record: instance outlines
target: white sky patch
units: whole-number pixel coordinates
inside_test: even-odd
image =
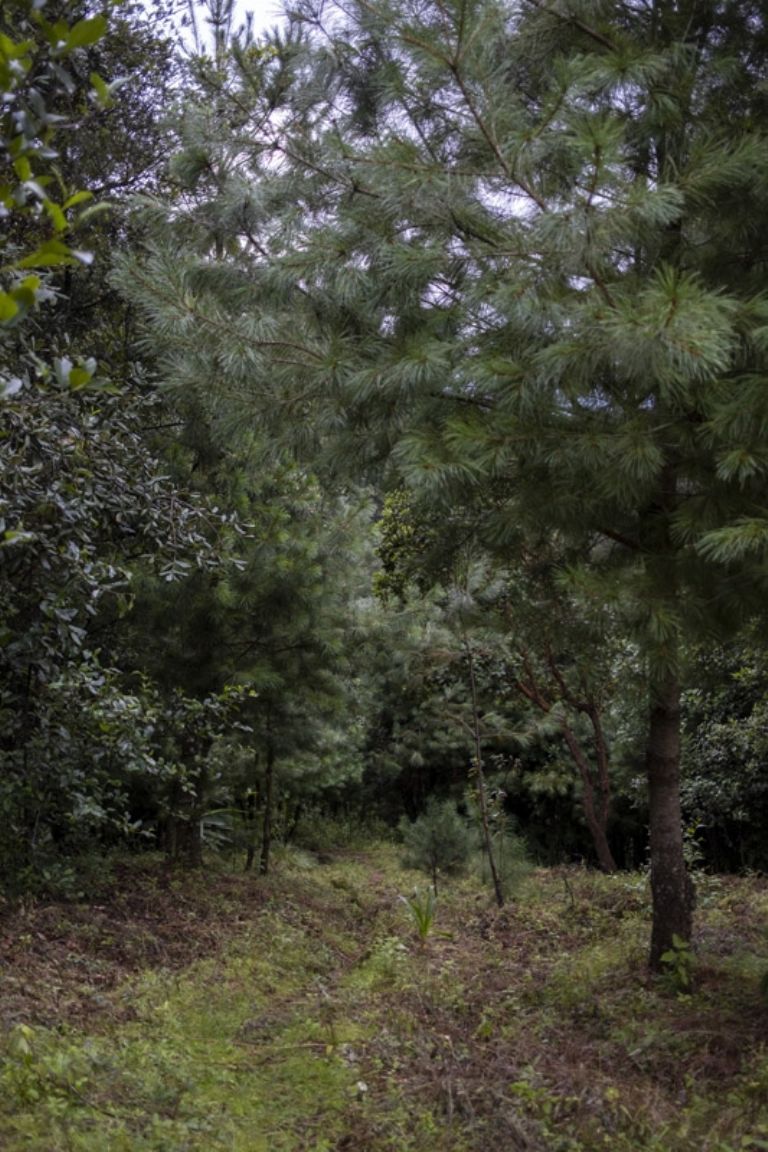
[[[254,31],[257,32],[269,29],[282,22],[283,12],[283,5],[280,0],[239,0],[235,5],[235,13],[234,26],[239,27],[244,21],[246,13],[252,13]]]
[[[246,19],[251,16],[253,35],[257,36],[283,22],[283,0],[235,0],[233,7],[232,30],[237,30],[246,23]],[[211,8],[217,8],[215,0],[212,4],[199,0],[194,0],[186,14],[185,27],[179,27],[179,36],[186,48],[194,47],[195,36],[190,26],[193,12],[200,44],[210,51],[212,43],[212,37],[209,26]]]

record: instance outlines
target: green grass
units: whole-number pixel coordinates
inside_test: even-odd
[[[265,938],[242,942],[226,960],[206,961],[178,977],[147,977],[135,989],[137,1020],[103,1036],[88,1038],[34,1030],[26,1059],[11,1062],[4,1070],[3,1147],[45,1152],[57,1149],[97,1150],[228,1149],[246,1152],[304,1147],[315,1152],[327,1149],[356,1076],[338,1055],[339,1038],[345,1034],[343,1023],[325,1019],[321,994],[306,983],[307,973],[318,969],[316,952],[298,932],[282,925],[274,913],[264,923]],[[14,1116],[6,1115],[12,1101]]]
[[[169,965],[146,920],[126,928],[148,938],[145,959],[157,951],[161,963],[144,963],[106,989],[98,1011],[56,1019],[55,1003],[90,1005],[94,995],[81,975],[64,988],[58,953],[38,997],[47,1009],[8,1028],[0,1068],[0,1146],[7,1152],[413,1152],[472,1152],[499,1147],[537,1152],[744,1152],[768,1148],[768,1014],[759,981],[768,964],[768,890],[759,878],[711,883],[698,914],[694,992],[681,997],[644,971],[649,909],[643,879],[541,870],[524,883],[517,900],[499,913],[475,881],[457,882],[440,893],[438,934],[420,940],[398,894],[413,888],[413,875],[399,870],[394,849],[383,847],[324,866],[294,865],[288,855],[268,881],[213,873],[204,885],[183,876],[168,886],[169,910],[183,905],[189,934],[184,959]],[[63,907],[43,920],[63,939],[61,956],[86,956],[75,967],[105,981],[104,948],[118,949],[120,931],[112,924],[98,930]],[[27,918],[17,937],[23,960],[41,934]],[[154,907],[164,891],[145,875]],[[195,930],[208,953],[195,960]]]

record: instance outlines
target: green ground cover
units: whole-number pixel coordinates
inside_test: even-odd
[[[622,1152],[729,1152],[768,1148],[768,1009],[760,985],[768,964],[768,884],[761,878],[701,878],[694,957],[670,964],[667,978],[651,981],[643,967],[648,931],[648,895],[641,875],[606,877],[575,869],[533,872],[501,912],[476,880],[446,883],[426,934],[400,898],[424,880],[399,868],[396,850],[384,845],[365,853],[341,853],[322,865],[306,855],[286,855],[271,878],[169,873],[159,862],[122,865],[95,905],[39,905],[5,913],[0,938],[5,975],[0,1005],[4,1033],[0,1077],[0,1146],[8,1152],[329,1152],[466,1152],[500,1148],[514,1152],[583,1152],[606,1148]],[[693,987],[680,980],[680,966],[692,968]]]

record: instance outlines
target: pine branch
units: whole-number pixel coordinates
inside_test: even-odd
[[[346,187],[351,191],[377,200],[381,199],[379,194],[361,186],[356,181],[349,177],[345,179],[339,174],[334,173],[298,154],[291,149],[284,143],[275,144],[275,149],[300,166],[314,172],[335,184]],[[353,156],[346,159],[355,159]]]
[[[514,184],[545,213],[549,211],[548,205],[527,183],[514,173],[505,160],[498,143],[478,111],[466,85],[459,71],[457,62],[448,62],[449,67],[455,79],[474,121],[488,144],[508,179]]]
[[[544,713],[549,713],[553,704],[545,697],[538,684],[529,655],[527,650],[521,650],[520,654],[527,679],[527,682],[518,678],[514,683],[516,689]]]
[[[483,412],[488,413],[493,412],[496,406],[491,397],[485,397],[481,399],[448,391],[441,391],[439,392],[431,391],[428,395],[433,399],[440,401],[450,401],[454,403],[478,409]]]
[[[540,12],[554,17],[564,23],[573,25],[600,44],[612,51],[617,51],[617,45],[602,33],[591,27],[577,17],[570,14],[557,11],[542,0],[525,0]]]
[[[591,708],[587,700],[577,697],[570,689],[554,657],[551,647],[548,643],[546,649],[546,659],[549,670],[558,687],[562,699],[578,712],[589,714]]]
[[[606,303],[612,308],[616,307],[615,301],[605,281],[596,269],[591,261],[585,261],[585,266],[588,273]]]
[[[597,530],[600,534],[627,548],[632,551],[643,553],[644,549],[640,542],[615,530],[606,528],[605,526],[600,526]]]
[[[215,329],[229,337],[241,335],[231,325],[215,319],[209,314],[195,307],[185,299],[177,299],[176,303],[185,312],[199,321],[201,326]],[[263,340],[251,337],[248,342],[255,347],[267,349],[292,349],[303,354],[319,363],[323,362],[323,356],[312,348],[289,340]],[[132,272],[134,276],[147,290],[151,294],[155,289],[154,283],[146,278],[142,278],[139,268],[134,265]],[[305,361],[283,360],[279,362],[295,366],[306,367]]]

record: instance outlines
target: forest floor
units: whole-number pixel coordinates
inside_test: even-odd
[[[760,989],[768,964],[768,880],[703,876],[699,883],[693,990],[682,987],[686,958],[663,979],[649,979],[644,962],[649,930],[647,882],[639,875],[600,876],[582,869],[536,870],[520,883],[510,904],[499,912],[476,880],[453,881],[440,893],[433,929],[422,943],[401,896],[425,880],[398,867],[396,848],[381,845],[370,851],[339,853],[323,864],[305,853],[286,853],[269,878],[227,874],[218,864],[202,874],[179,873],[146,858],[114,864],[94,903],[33,904],[0,917],[0,1148],[8,1152],[592,1152],[729,1152],[768,1149],[768,1004]]]

